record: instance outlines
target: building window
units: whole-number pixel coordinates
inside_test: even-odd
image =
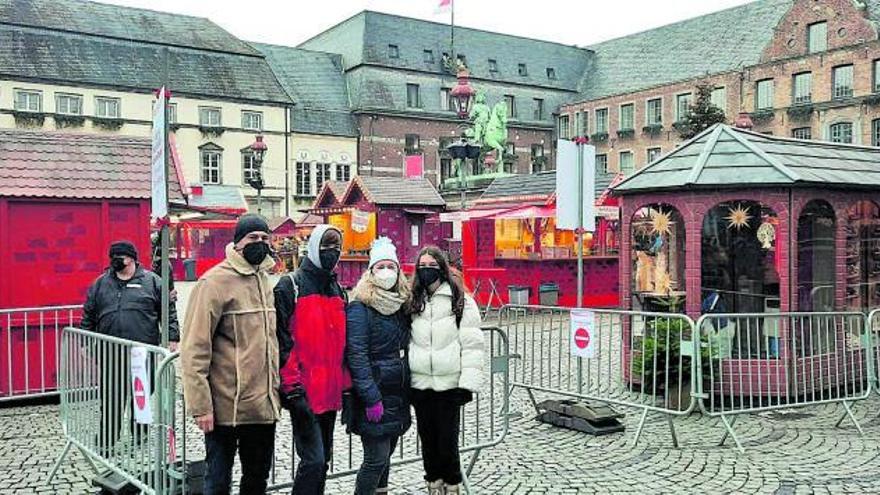
[[[570,139],[570,119],[568,115],[560,115],[558,119],[558,137],[561,139]]]
[[[690,104],[691,96],[690,92],[685,94],[681,94],[676,96],[676,105],[675,122],[681,122],[686,118],[690,111]]]
[[[199,107],[199,125],[203,127],[220,127],[222,124],[221,115],[221,111],[219,108],[211,107]]]
[[[443,111],[456,111],[455,104],[451,96],[451,88],[441,88],[440,93],[440,109]]]
[[[407,84],[407,106],[410,108],[421,108],[420,95],[420,89],[418,84]]]
[[[646,110],[646,125],[662,125],[662,99],[656,98],[647,101]]]
[[[423,50],[423,62],[427,64],[432,64],[435,62],[434,55],[432,50]]]
[[[872,122],[872,145],[876,147],[880,145],[880,119],[873,119]]]
[[[412,155],[417,154],[421,152],[420,145],[420,136],[416,134],[405,134],[405,153],[408,155]]]
[[[325,182],[332,180],[331,171],[332,171],[332,167],[330,163],[316,163],[316,194],[320,193],[321,190]]]
[[[725,110],[727,106],[726,95],[726,87],[716,87],[711,93],[710,98],[710,102],[716,107],[722,110]]]
[[[262,112],[246,111],[242,111],[242,128],[246,130],[259,131],[263,131],[263,116]]]
[[[873,85],[872,83],[873,92],[880,92],[880,60],[875,60],[873,63]]]
[[[804,72],[793,76],[793,104],[803,104],[811,102],[811,82],[812,80],[810,72]]]
[[[351,164],[336,164],[336,181],[347,182],[351,180]]]
[[[399,57],[399,48],[398,46],[393,44],[389,44],[388,47],[388,57],[391,59],[398,59]]]
[[[120,118],[120,98],[96,97],[95,102],[96,106],[95,111],[95,116],[103,118]]]
[[[758,110],[772,109],[774,105],[773,101],[774,97],[774,83],[773,79],[767,79],[756,82],[756,104],[755,109]]]
[[[554,80],[557,79],[556,75],[555,68],[548,67],[546,70],[548,79]]]
[[[542,144],[531,144],[531,150],[532,172],[534,173],[543,171],[546,164],[545,162],[544,147]]]
[[[595,125],[597,134],[607,134],[608,130],[608,109],[606,108],[595,110]]]
[[[533,116],[534,120],[543,120],[544,106],[544,99],[534,98],[534,112]]]
[[[852,143],[853,136],[852,133],[852,123],[844,122],[846,123],[838,123],[830,126],[830,141],[836,143]]]
[[[248,150],[244,150],[242,153],[243,185],[249,185],[250,181],[254,179],[257,171],[256,162],[254,158],[254,154]]]
[[[596,154],[596,170],[601,172],[605,174],[609,173],[608,164],[608,158],[606,154]]]
[[[177,103],[170,103],[168,106],[167,117],[168,115],[168,124],[176,124],[178,121]]]
[[[631,174],[634,170],[634,166],[633,153],[630,151],[624,151],[619,153],[620,165],[620,172],[626,174]]]
[[[221,179],[222,151],[218,149],[203,149],[201,152],[201,179],[203,184],[221,184]]]
[[[467,59],[465,55],[463,54],[457,54],[456,57],[458,61],[459,61],[461,65],[467,67]]]
[[[516,118],[516,110],[515,97],[512,95],[504,95],[504,99],[506,104],[508,116],[510,118]]]
[[[662,152],[661,148],[658,147],[654,148],[647,148],[647,163],[649,164],[654,162],[658,158],[659,158]]]
[[[619,123],[618,130],[632,130],[634,127],[634,104],[625,104],[620,106],[619,113]]]
[[[297,162],[296,167],[296,194],[299,196],[311,196],[311,167],[310,163],[304,162]]]
[[[453,177],[452,158],[444,157],[440,159],[440,183],[444,182],[448,179]]]
[[[827,22],[818,22],[808,25],[807,37],[808,53],[814,53],[827,50]]]
[[[577,117],[578,119],[577,127],[579,128],[579,136],[585,136],[589,135],[589,111],[584,111],[579,113]]]
[[[519,64],[518,65],[518,74],[521,76],[526,76],[528,75],[527,68],[526,64],[522,63],[521,63]]]
[[[502,162],[503,162],[503,171],[506,173],[513,173],[513,169],[514,161],[516,157],[516,151],[515,144],[511,142],[506,143],[505,151]]]
[[[56,113],[66,115],[82,115],[82,96],[78,95],[64,94],[56,94]]]
[[[853,65],[846,65],[833,68],[832,75],[833,85],[832,98],[847,98],[853,96]]]
[[[15,98],[14,109],[17,111],[38,112],[42,112],[42,93],[38,91],[16,90],[15,93]]]
[[[799,128],[792,129],[792,137],[798,139],[810,140],[812,138],[811,127],[803,127]]]
[[[488,64],[489,72],[494,74],[498,72],[498,69],[497,60],[493,59],[488,59]]]

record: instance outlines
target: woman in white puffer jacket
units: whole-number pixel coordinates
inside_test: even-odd
[[[478,391],[483,378],[484,346],[479,310],[475,301],[465,291],[460,277],[452,273],[445,255],[436,247],[426,247],[418,254],[416,275],[413,279],[411,304],[412,326],[408,357],[412,378],[411,401],[415,409],[418,431],[421,441],[429,495],[458,494],[462,480],[458,442],[461,406],[473,400],[473,393]]]

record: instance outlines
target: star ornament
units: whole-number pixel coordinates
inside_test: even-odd
[[[748,227],[748,222],[752,218],[749,214],[749,208],[745,208],[741,205],[739,205],[734,209],[729,209],[729,215],[725,218],[728,222],[728,229],[736,228],[738,231],[744,227]]]
[[[664,234],[669,235],[671,232],[671,226],[672,222],[670,216],[670,212],[664,212],[661,210],[656,211],[652,210],[651,215],[651,225],[652,233],[657,234]]]

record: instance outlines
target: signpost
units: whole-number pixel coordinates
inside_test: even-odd
[[[570,322],[570,347],[572,355],[581,358],[593,358],[595,346],[595,316],[592,311],[584,310],[572,310]]]
[[[131,365],[131,376],[132,396],[134,399],[134,417],[136,422],[140,424],[152,424],[153,420],[150,399],[151,384],[149,374],[147,370],[147,350],[143,347],[132,347],[130,351]]]
[[[152,182],[151,201],[151,218],[160,225],[161,265],[160,273],[162,280],[161,307],[161,345],[168,346],[170,298],[169,292],[171,275],[169,268],[169,259],[168,184],[168,156],[170,155],[168,137],[168,98],[169,92],[167,88],[169,73],[168,63],[170,58],[166,47],[163,51],[163,79],[165,83],[157,92],[153,110],[151,182]]]

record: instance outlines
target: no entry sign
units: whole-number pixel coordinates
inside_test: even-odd
[[[142,424],[152,424],[153,421],[151,407],[149,399],[150,393],[150,382],[149,375],[147,371],[147,350],[143,347],[133,347],[130,352],[131,362],[131,384],[132,394],[134,401],[134,416],[137,423]]]
[[[570,342],[570,346],[572,355],[585,358],[592,358],[594,353],[595,339],[594,312],[583,310],[571,310],[570,333],[571,333]]]

